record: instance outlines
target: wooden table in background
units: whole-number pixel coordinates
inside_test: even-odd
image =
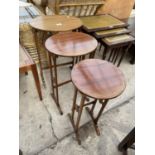
[[[36,65],[27,51],[20,45],[19,46],[19,71],[20,73],[24,73],[30,70],[32,71],[35,82],[39,96],[40,100],[42,100],[42,96],[40,83],[39,79]]]
[[[127,26],[127,24],[121,21],[115,17],[114,17],[110,15],[106,14],[104,15],[99,15],[93,16],[81,17],[80,19],[82,20],[83,24],[83,28],[87,33],[94,32],[98,31],[111,29],[125,27]]]
[[[29,24],[34,28],[35,32],[35,40],[37,47],[37,51],[39,59],[40,69],[41,77],[44,85],[45,87],[45,83],[43,75],[43,67],[41,58],[41,54],[39,50],[39,45],[37,39],[37,32],[40,31],[44,33],[44,34],[48,32],[58,32],[69,31],[74,30],[82,26],[82,23],[80,19],[76,17],[69,16],[63,15],[54,15],[52,16],[40,16],[32,20],[33,21]],[[44,44],[45,39],[48,39],[44,37],[42,40],[44,41],[42,43]]]

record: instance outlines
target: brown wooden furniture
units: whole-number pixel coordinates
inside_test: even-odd
[[[19,155],[23,155],[22,151],[19,149]]]
[[[116,28],[114,29],[113,29],[101,31],[94,32],[94,36],[98,39],[102,39],[101,38],[114,36],[122,34],[129,34],[131,31],[126,28]]]
[[[135,142],[135,126],[125,137],[120,143],[119,142],[118,149],[123,152],[124,152],[124,155],[126,153],[127,155],[127,150],[128,148],[132,148],[135,149],[133,145]]]
[[[30,25],[34,28],[35,34],[35,41],[37,46],[37,50],[39,59],[40,69],[41,77],[44,85],[45,87],[45,83],[43,75],[43,66],[42,62],[43,62],[41,54],[39,47],[40,47],[39,45],[37,33],[40,32],[42,32],[42,40],[41,44],[44,44],[44,42],[48,37],[48,32],[57,32],[68,31],[76,29],[82,26],[82,23],[79,18],[66,16],[55,15],[53,16],[42,16],[38,17],[31,22]]]
[[[55,13],[58,14],[67,14],[73,16],[85,16],[94,15],[97,11],[104,3],[104,1],[102,0],[84,0],[86,1],[80,0],[56,0],[55,5]]]
[[[119,67],[126,53],[129,49],[134,41],[134,39],[131,35],[127,34],[121,34],[123,35],[119,35],[110,37],[106,37],[102,39],[101,40],[101,44],[104,45],[105,49],[103,55],[103,59],[106,59],[107,55],[107,53],[111,52],[110,53],[109,56],[108,61],[113,62],[115,65],[118,59],[118,61],[117,66]],[[120,54],[120,58],[119,60],[119,56]]]
[[[83,28],[86,32],[91,33],[89,32],[94,32],[103,30],[107,30],[111,29],[118,28],[126,27],[127,25],[127,24],[112,16],[107,14],[103,15],[99,15],[93,16],[83,17],[79,18],[82,20],[83,24]]]
[[[43,15],[41,11],[35,6],[30,3],[26,3],[26,4],[23,2],[25,4],[25,8],[24,6],[20,7],[19,8],[19,37],[21,45],[24,46],[24,47],[28,52],[32,58],[35,62],[36,63],[40,62],[39,61],[34,38],[34,34],[32,28],[29,24],[29,21],[30,23],[32,19],[37,17],[38,16]],[[42,51],[42,56],[45,52],[43,53]],[[46,61],[47,63],[47,60]]]
[[[130,48],[131,44],[134,40],[134,38],[128,34],[131,32],[128,28],[127,30],[128,23],[120,20],[115,17],[114,17],[110,15],[107,14],[103,15],[85,17],[82,17],[81,19],[83,23],[83,30],[88,33],[90,33],[97,38],[98,42],[100,42],[100,51],[103,44],[105,46],[102,58],[105,59],[107,55],[107,53],[111,52],[109,55],[108,61],[112,62],[115,64],[117,60],[118,60],[118,62],[117,66],[119,66],[126,52]],[[119,58],[119,60],[118,59],[121,52],[120,60]]]
[[[30,70],[32,71],[36,86],[39,96],[40,100],[42,100],[42,96],[40,83],[39,79],[36,65],[29,54],[28,53],[20,44],[19,47],[19,71],[20,73],[24,73]]]
[[[95,50],[97,46],[97,42],[96,39],[91,36],[88,35],[80,32],[68,32],[64,33],[59,33],[54,35],[46,40],[45,45],[45,46],[49,52],[48,51],[49,56],[49,60],[51,76],[52,90],[52,96],[55,101],[56,104],[61,115],[63,113],[60,106],[59,101],[58,87],[71,81],[71,80],[66,81],[61,83],[58,83],[57,72],[57,67],[59,66],[71,64],[76,63],[82,59],[84,59],[86,55],[91,53],[93,55],[91,55],[93,58],[94,50]],[[61,64],[57,64],[57,56],[67,57],[71,57],[75,58],[73,60],[74,62],[65,63]],[[51,62],[51,56],[53,60]]]
[[[105,4],[99,9],[98,10],[97,14],[110,14],[120,19],[128,18],[129,17],[134,5],[135,1],[136,0],[106,0]]]
[[[62,15],[79,16],[83,16],[94,15],[100,7],[104,4],[104,0],[71,0],[31,0],[38,8],[42,8],[40,9],[45,11],[47,15],[52,15],[57,14]]]
[[[73,30],[78,28],[82,26],[82,23],[80,19],[75,17],[68,16],[62,15],[56,15],[52,16],[41,16],[34,19],[30,24],[33,28],[44,31],[54,32],[67,31]]]
[[[75,132],[78,143],[81,144],[81,142],[79,136],[79,125],[82,112],[84,106],[92,105],[91,109],[87,107],[88,108],[86,108],[92,119],[97,135],[101,135],[100,134],[97,123],[109,99],[115,98],[116,97],[120,95],[124,90],[126,86],[126,84],[125,79],[123,74],[119,69],[109,62],[97,59],[88,59],[80,62],[74,66],[71,73],[71,77],[72,81],[75,86],[75,92],[73,101],[72,114],[69,114],[69,117]],[[95,118],[93,113],[96,104],[98,104],[97,101],[102,104],[101,108],[98,113],[96,117]],[[76,103],[77,96],[77,92],[80,92],[82,97],[81,100],[79,107]],[[94,99],[93,101],[86,103],[86,97],[90,97]],[[75,109],[78,112],[77,119],[76,123],[74,120]]]
[[[130,33],[135,39],[135,16],[133,16],[127,19],[123,19],[123,21],[127,22],[129,24],[128,29],[132,32]],[[135,42],[133,42],[133,43],[129,49],[129,53],[131,56],[130,63],[133,64],[135,63]]]
[[[106,57],[106,54],[111,51],[110,55],[109,56],[108,61],[110,61],[114,63],[115,64],[119,56],[119,53],[121,53],[120,59],[117,65],[118,66],[119,66],[124,56],[127,51],[130,51],[130,53],[134,53],[134,19],[135,18],[131,17],[128,19],[121,20],[126,23],[127,23],[128,27],[129,28],[116,28],[107,30],[99,31],[94,32],[93,35],[97,38],[101,45],[100,47],[100,51],[103,44],[105,48],[103,55],[103,59],[107,58]],[[132,54],[132,58],[131,61],[133,64],[134,60],[134,54]],[[122,54],[121,52],[122,50]]]

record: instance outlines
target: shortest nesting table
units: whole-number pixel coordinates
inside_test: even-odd
[[[87,107],[86,109],[90,115],[92,119],[97,135],[101,135],[100,134],[97,123],[109,99],[115,98],[116,97],[120,95],[124,90],[126,86],[125,78],[123,74],[120,69],[115,66],[111,63],[98,59],[87,59],[80,62],[74,66],[71,73],[71,77],[72,81],[75,86],[75,90],[72,109],[72,113],[70,114],[69,115],[70,120],[74,129],[78,143],[81,144],[81,142],[79,136],[79,125],[82,112],[84,106],[92,105],[91,109]],[[95,118],[93,113],[95,106],[98,100],[102,105],[96,117]],[[77,95],[78,90],[80,92],[82,96],[81,101],[79,107],[76,103]],[[75,124],[74,117],[75,110],[78,112],[77,119],[76,123]],[[89,97],[93,98],[93,101],[90,101],[87,103],[84,102],[87,101],[87,97]]]

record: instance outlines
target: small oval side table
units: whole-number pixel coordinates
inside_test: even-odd
[[[93,122],[97,135],[100,135],[99,129],[97,124],[100,117],[109,99],[115,98],[116,97],[120,95],[124,90],[126,86],[126,84],[124,76],[120,69],[115,66],[111,63],[98,59],[88,59],[81,61],[75,65],[74,66],[71,73],[71,78],[73,83],[75,87],[74,99],[73,100],[72,112],[69,116],[71,122],[75,132],[78,143],[81,144],[81,142],[79,136],[79,127],[81,115],[83,110],[84,106],[92,105],[91,109],[87,107],[86,108]],[[97,102],[98,100],[101,105],[102,105],[96,117],[94,117],[94,109]],[[82,97],[79,106],[76,104],[77,94],[79,92],[80,92]],[[87,97],[92,97],[93,101],[85,103]],[[77,120],[75,123],[74,119],[75,109],[77,112]]]
[[[57,56],[66,57],[73,57],[74,63],[76,63],[81,60],[86,58],[84,56],[90,54],[91,57],[93,57],[95,49],[97,48],[97,40],[93,37],[87,34],[79,32],[66,32],[64,33],[59,33],[52,36],[47,39],[45,43],[45,46],[48,51],[49,57],[49,61],[51,76],[52,92],[52,96],[57,106],[60,113],[60,114],[64,114],[63,113],[60,106],[59,101],[58,87],[63,85],[69,82],[71,82],[71,80],[68,80],[64,82],[58,83],[57,72],[57,67],[65,65],[69,65],[67,64],[69,63],[57,64]],[[52,61],[51,59],[52,57]]]

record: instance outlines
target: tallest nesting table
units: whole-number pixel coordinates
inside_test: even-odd
[[[40,70],[41,77],[44,84],[43,69],[42,58],[43,60],[39,47],[37,32],[41,32],[40,31],[45,33],[50,32],[60,32],[73,30],[78,28],[82,26],[82,23],[80,19],[75,17],[68,16],[62,15],[55,15],[51,16],[40,16],[32,20],[31,24],[30,22],[31,27],[33,27],[35,32],[35,40],[37,48],[38,58],[39,58]],[[44,37],[46,36],[44,35],[42,44],[43,43],[44,44],[45,39],[48,39]]]

